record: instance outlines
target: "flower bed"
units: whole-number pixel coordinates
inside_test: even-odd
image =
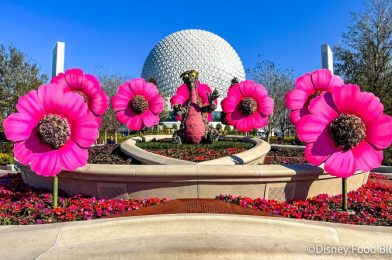
[[[312,220],[343,223],[348,224],[371,225],[382,226],[392,226],[392,181],[386,180],[386,177],[376,174],[371,174],[369,182],[362,187],[355,191],[348,193],[348,210],[355,212],[352,214],[340,211],[341,205],[341,195],[331,197],[325,194],[321,194],[310,199],[304,200],[297,200],[285,202],[279,202],[274,200],[254,199],[243,197],[234,197],[230,195],[220,195],[216,197],[217,199],[240,205],[244,207],[252,208],[285,217]]]
[[[60,191],[59,208],[52,209],[52,194],[44,189],[34,189],[24,184],[20,175],[4,175],[0,180],[11,180],[0,185],[0,225],[11,224],[39,224],[94,219],[118,214],[166,202],[166,199],[151,198],[143,200],[139,199],[127,200],[113,200],[98,199],[79,195],[70,197]],[[341,195],[331,197],[321,194],[310,199],[285,202],[269,200],[235,197],[228,195],[220,195],[215,198],[245,207],[252,208],[279,216],[294,218],[353,224],[392,226],[392,181],[385,179],[382,175],[371,174],[369,182],[357,190],[349,193],[348,206],[356,214],[350,214],[339,211],[341,207]]]
[[[89,156],[88,163],[93,164],[139,164],[139,163],[123,153],[120,148],[120,144],[105,144],[107,145],[102,145],[96,146],[89,148]]]
[[[303,164],[307,163],[307,162],[304,156],[304,150],[302,149],[295,149],[283,147],[271,147],[271,149],[267,155],[265,159],[265,164],[286,164],[290,163]]]
[[[97,199],[93,197],[85,197],[81,195],[70,197],[64,193],[60,192],[59,204],[57,208],[53,209],[52,204],[52,194],[48,190],[42,189],[35,189],[30,187],[23,183],[21,175],[17,174],[8,184],[0,184],[0,225],[17,224],[39,224],[94,219],[118,214],[157,204],[164,203],[166,199],[151,198],[147,199],[118,200],[114,200]],[[5,176],[2,178],[8,178],[11,176]]]
[[[231,141],[220,141],[210,144],[186,144],[178,145],[171,143],[171,139],[160,139],[162,140],[147,142],[140,142],[136,144],[139,148],[145,149],[150,152],[164,156],[178,159],[196,162],[200,162],[208,160],[211,160],[240,153],[249,149],[255,146],[251,143],[244,142],[229,140]]]

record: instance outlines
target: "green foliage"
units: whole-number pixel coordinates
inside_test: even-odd
[[[218,123],[215,128],[217,128],[215,129],[219,132],[221,132],[223,127],[222,128],[222,124]]]
[[[0,153],[0,165],[5,165],[12,164],[13,162],[13,156],[9,154],[4,153]]]
[[[388,149],[384,150],[384,156],[383,163],[381,164],[385,165],[392,166],[392,146]]]
[[[372,92],[379,97],[385,108],[386,113],[392,115],[392,32],[392,0],[375,0],[368,3],[366,10],[362,13],[354,13],[352,23],[348,28],[347,32],[343,34],[343,46],[335,46],[334,51],[336,60],[335,65],[336,74],[342,76],[346,82],[360,85],[363,90]]]
[[[228,134],[231,132],[231,126],[229,125],[225,125],[224,130],[225,133]]]
[[[41,74],[39,67],[35,62],[28,61],[25,54],[11,45],[7,47],[1,44],[0,49],[0,124],[2,124],[2,120],[10,114],[14,112],[17,101],[19,97],[25,94],[30,90],[35,89],[47,81],[47,77],[45,74]]]
[[[173,128],[172,126],[173,130],[177,130],[178,128],[177,124],[173,124]]]

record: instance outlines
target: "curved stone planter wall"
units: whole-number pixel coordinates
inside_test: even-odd
[[[252,143],[256,146],[248,150],[237,154],[216,159],[202,162],[199,163],[171,158],[149,152],[136,146],[136,141],[142,138],[132,138],[127,140],[121,144],[121,150],[129,156],[139,161],[143,164],[152,165],[193,165],[197,164],[212,165],[232,165],[255,164],[263,164],[265,157],[270,150],[270,144],[258,138],[251,138],[240,136],[225,136],[231,138],[235,138],[242,141]],[[173,137],[170,135],[151,135],[147,136],[144,136],[145,141],[150,141],[154,139],[158,140]]]
[[[59,176],[59,187],[71,195],[80,193],[102,198],[142,198],[155,197],[172,199],[181,198],[213,198],[217,195],[222,194],[240,195],[255,198],[260,198],[280,200],[303,199],[323,193],[331,195],[341,194],[341,179],[324,173],[322,168],[309,165],[206,165],[199,164],[186,165],[103,165],[91,164],[72,172],[62,172]],[[39,176],[31,172],[29,167],[18,164],[17,168],[22,174],[24,181],[34,187],[52,188],[53,179]],[[367,181],[368,173],[357,172],[354,176],[348,178],[348,191],[354,190],[362,186]]]

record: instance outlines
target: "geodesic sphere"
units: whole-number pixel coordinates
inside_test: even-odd
[[[194,69],[199,72],[199,78],[200,82],[207,84],[213,89],[217,89],[221,97],[225,96],[231,80],[236,77],[241,81],[245,79],[245,72],[241,60],[236,52],[229,43],[219,36],[210,32],[202,30],[190,29],[192,30],[184,30],[173,33],[161,40],[152,50],[149,54],[144,64],[141,76],[147,80],[154,78],[160,91],[167,97],[173,96],[178,86],[183,83],[180,78],[180,74],[185,71]]]

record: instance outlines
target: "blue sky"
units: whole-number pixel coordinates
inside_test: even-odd
[[[334,45],[341,42],[341,36],[351,21],[351,12],[363,10],[363,0],[319,0],[282,1],[275,0],[241,1],[124,1],[35,1],[1,0],[0,5],[0,43],[8,45],[12,43],[40,65],[44,72],[50,75],[52,50],[56,41],[66,41],[66,68],[78,67],[90,73],[96,73],[99,68],[103,68],[105,72],[136,77],[140,76],[145,58],[156,43],[168,34],[183,29],[204,29],[220,35],[234,47],[242,60],[245,68],[251,68],[257,62],[259,54],[284,68],[293,68],[297,76],[320,67],[320,44],[327,43]]]

